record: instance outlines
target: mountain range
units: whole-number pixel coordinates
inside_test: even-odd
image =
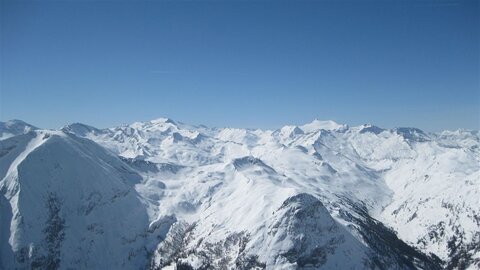
[[[372,125],[350,126],[330,121],[315,120],[305,125],[283,127],[277,130],[229,128],[212,128],[201,125],[191,125],[165,118],[102,129],[79,123],[70,124],[57,130],[42,129],[18,120],[0,122],[0,269],[480,269],[480,131],[464,130],[429,133],[416,128],[385,129]]]

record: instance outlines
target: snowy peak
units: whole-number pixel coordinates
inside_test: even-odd
[[[179,128],[176,122],[171,119],[167,118],[160,118],[149,121],[143,122],[136,122],[130,125],[126,125],[133,128],[138,129],[157,130],[165,130],[169,128],[179,129],[177,128]]]
[[[447,130],[437,134],[439,142],[444,145],[448,147],[463,147],[468,148],[472,150],[480,150],[478,148],[480,144],[480,132],[477,130],[463,130],[449,131]]]
[[[269,227],[269,234],[273,235],[273,239],[279,238],[284,239],[295,238],[290,240],[293,244],[286,251],[279,253],[298,268],[329,269],[413,269],[417,268],[426,269],[441,269],[438,263],[405,244],[386,228],[379,224],[369,216],[363,213],[360,206],[352,205],[357,208],[358,213],[350,214],[350,218],[357,219],[357,225],[364,227],[362,239],[355,238],[352,234],[332,217],[327,209],[319,199],[307,193],[301,193],[286,199],[275,215],[279,215],[278,221]],[[358,215],[364,214],[362,218],[354,217]],[[302,241],[294,240],[301,239]]]
[[[430,141],[431,139],[425,132],[417,128],[416,128],[400,127],[402,128],[397,128],[393,130],[396,133],[404,138],[408,141],[423,142]]]
[[[349,128],[347,125],[339,124],[331,120],[325,121],[323,121],[316,119],[311,122],[300,127],[305,133],[309,133],[314,132],[321,130],[343,131]]]
[[[81,137],[85,137],[91,133],[95,134],[100,134],[101,130],[91,126],[79,123],[74,123],[63,127],[62,128],[61,130],[65,132],[75,134]]]
[[[38,128],[25,122],[21,120],[15,120],[17,119],[13,120],[10,120],[6,122],[0,122],[0,140],[19,135],[27,133]]]
[[[285,126],[280,129],[273,132],[273,135],[276,136],[280,137],[282,139],[293,139],[300,135],[304,135],[304,131],[297,126]]]
[[[169,118],[156,118],[158,119],[151,120],[150,123],[155,124],[168,124],[177,125],[176,122]]]
[[[103,174],[119,173],[110,185],[113,189],[116,186],[112,184],[122,180],[123,185],[131,185],[139,182],[141,177],[133,172],[119,157],[107,151],[102,147],[92,141],[80,138],[76,136],[62,131],[44,130],[36,130],[23,135],[16,136],[2,141],[0,141],[0,148],[2,152],[0,163],[1,167],[5,168],[9,166],[8,174],[0,175],[6,179],[14,173],[13,181],[24,181],[24,178],[19,177],[21,171],[30,174],[35,169],[41,170],[48,169],[49,162],[55,163],[54,169],[60,169],[59,165],[63,163],[70,168],[66,171],[72,172],[73,170],[78,171],[79,175],[86,173],[96,175],[90,170],[80,174],[80,172],[88,167],[102,166]],[[34,183],[41,186],[43,181],[52,181],[51,177],[46,177]],[[4,158],[10,155],[17,155],[15,160]],[[77,164],[88,163],[88,165],[76,167]],[[108,170],[112,168],[112,172]],[[85,180],[91,180],[87,178]]]
[[[279,209],[274,213],[273,222],[269,222],[267,232],[270,236],[264,245],[265,250],[275,250],[275,253],[264,259],[267,263],[267,267],[299,268],[324,269],[346,269],[367,267],[371,258],[368,255],[368,248],[363,245],[331,217],[328,211],[318,199],[309,194],[302,193],[291,197],[284,201]],[[291,243],[289,246],[284,243]]]
[[[366,125],[362,125],[359,130],[359,133],[372,133],[376,135],[380,134],[381,133],[386,130],[370,124],[364,124]]]
[[[8,246],[2,246],[0,266],[4,269],[28,268],[71,269],[85,268],[94,269],[105,269],[109,268],[126,269],[138,268],[144,266],[147,254],[143,251],[147,241],[142,237],[147,231],[148,217],[147,212],[133,185],[139,182],[142,177],[132,171],[121,160],[93,142],[57,131],[39,131],[34,134],[21,135],[15,148],[9,151],[23,151],[16,160],[0,158],[0,167],[9,166],[9,171],[0,182],[1,198],[0,211],[1,219],[9,217],[8,221],[2,220],[2,224],[11,224],[7,227],[0,226],[0,235],[12,235],[8,240]],[[12,143],[16,137],[5,141],[0,141],[0,145]]]

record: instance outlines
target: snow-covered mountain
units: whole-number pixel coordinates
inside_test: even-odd
[[[9,120],[11,121],[4,122],[0,122],[0,140],[26,133],[32,130],[36,130],[37,128],[36,127],[24,122],[20,120]]]
[[[480,139],[478,131],[446,131],[435,134],[412,128],[383,129],[372,125],[353,127],[319,119],[301,126],[286,126],[278,130],[211,128],[186,124],[163,118],[100,130],[77,122],[56,131],[31,128],[12,128],[12,124],[0,123],[0,134],[6,134],[0,142],[0,267],[7,269],[159,269],[173,267],[183,269],[480,269]]]
[[[149,228],[147,208],[143,198],[134,190],[134,185],[142,181],[141,176],[130,168],[119,158],[95,143],[60,131],[35,131],[0,141],[0,175],[2,179],[0,186],[2,192],[0,208],[1,266],[5,269],[132,269],[143,267],[148,256],[147,248],[152,245],[150,237],[165,235],[167,231],[163,228]]]

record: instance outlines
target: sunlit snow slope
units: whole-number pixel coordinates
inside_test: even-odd
[[[449,131],[433,134],[412,128],[384,129],[370,125],[351,127],[333,122],[316,120],[303,126],[287,126],[275,131],[194,126],[162,118],[108,129],[99,129],[78,123],[69,125],[57,131],[39,130],[26,124],[24,129],[12,124],[0,123],[0,134],[8,134],[0,143],[0,267],[7,269],[21,268],[56,269],[160,269],[173,266],[184,269],[480,269],[480,144],[478,131]]]

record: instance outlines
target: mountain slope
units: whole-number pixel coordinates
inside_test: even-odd
[[[1,214],[2,218],[1,235],[6,242],[2,242],[1,265],[3,269],[25,268],[40,269],[128,269],[145,267],[146,253],[145,248],[148,244],[147,232],[149,222],[145,206],[133,186],[141,180],[140,176],[132,171],[119,159],[92,142],[59,132],[51,131],[37,131],[0,141],[1,156],[0,163],[2,181],[0,182],[1,198]]]
[[[37,229],[28,235],[38,235],[37,239],[11,240],[25,228],[17,219],[19,215],[17,193],[42,206],[19,209],[27,215],[42,220],[59,220],[54,227],[63,227],[62,222],[85,223],[89,215],[69,214],[71,209],[89,207],[88,193],[101,202],[93,211],[99,211],[95,222],[111,228],[111,234],[88,238],[95,243],[103,239],[120,238],[126,241],[91,245],[102,250],[115,243],[114,254],[103,264],[95,264],[92,257],[83,258],[92,270],[112,265],[118,268],[136,267],[158,269],[175,265],[181,269],[216,269],[224,267],[231,269],[366,269],[480,269],[479,241],[480,141],[477,131],[459,131],[434,134],[411,128],[384,129],[371,125],[351,127],[330,121],[316,121],[302,126],[287,126],[277,130],[222,128],[189,125],[168,119],[160,119],[105,129],[99,129],[78,123],[63,127],[61,131],[37,131],[0,141],[1,215],[8,218],[0,223],[1,237],[9,236],[8,244],[2,246],[0,263],[31,243],[45,254],[57,254],[55,248],[60,242],[61,268],[76,264],[65,254],[72,252],[65,239],[72,239],[85,230],[85,226],[61,234],[48,234],[49,229]],[[114,197],[119,189],[126,199],[99,200]],[[134,219],[132,230],[125,231],[124,223]],[[76,248],[81,254],[90,248],[77,244]],[[42,257],[29,255],[24,265]],[[65,200],[58,205],[56,197],[50,198],[50,192]],[[49,246],[47,239],[61,239]],[[122,220],[123,212],[133,215]]]

